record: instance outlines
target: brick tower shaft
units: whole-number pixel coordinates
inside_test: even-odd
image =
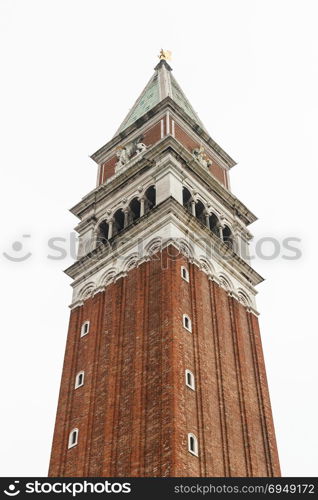
[[[229,186],[229,170],[236,164],[210,137],[171,73],[171,68],[163,58],[155,69],[155,73],[112,140],[91,156],[98,164],[98,185],[71,210],[78,218],[79,247],[77,259],[66,272],[73,280],[73,297],[49,472],[50,476],[108,477],[141,476],[280,476],[280,470],[255,301],[255,286],[263,280],[249,265],[248,243],[252,236],[246,227],[257,219],[231,192]]]

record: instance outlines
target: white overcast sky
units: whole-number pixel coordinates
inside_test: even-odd
[[[2,209],[0,266],[2,295],[0,368],[1,376],[0,475],[47,475],[71,298],[70,280],[62,271],[73,261],[70,253],[62,260],[48,259],[47,239],[56,236],[67,239],[78,221],[67,210],[96,185],[96,166],[88,156],[110,139],[152,74],[160,47],[172,50],[174,74],[211,135],[238,163],[231,171],[232,190],[260,219],[249,228],[257,238],[275,238],[281,247],[280,255],[273,260],[255,259],[253,266],[267,279],[259,288],[257,300],[282,472],[286,476],[318,476],[317,333],[317,202],[318,31],[317,26],[318,2],[314,0],[178,0],[162,1],[0,0],[0,111],[1,199]],[[284,260],[283,240],[288,237],[300,238],[301,259]],[[32,253],[24,262],[11,262],[2,252],[15,258]],[[271,254],[271,245],[264,245],[263,250]]]

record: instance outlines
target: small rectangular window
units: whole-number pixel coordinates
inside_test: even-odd
[[[82,337],[88,334],[89,330],[90,322],[88,321],[86,321],[82,324],[81,329],[81,337]]]
[[[78,436],[79,430],[76,428],[72,430],[69,435],[68,446],[68,448],[71,448],[77,445],[78,441]]]
[[[78,372],[75,378],[75,389],[76,389],[84,385],[84,371]]]
[[[198,442],[197,438],[194,434],[190,433],[188,435],[188,451],[192,454],[196,456],[198,456]]]
[[[195,390],[195,381],[193,373],[189,370],[187,369],[185,372],[185,377],[186,385],[193,390]]]
[[[189,282],[189,272],[187,268],[183,266],[181,266],[181,275],[182,277],[185,281]]]
[[[192,332],[192,323],[188,315],[184,314],[183,317],[183,324],[184,328],[188,330],[190,332]]]

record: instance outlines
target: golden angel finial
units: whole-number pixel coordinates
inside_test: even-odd
[[[165,50],[161,49],[159,56],[158,56],[160,60],[171,60],[172,56],[172,55],[171,51],[167,50]]]

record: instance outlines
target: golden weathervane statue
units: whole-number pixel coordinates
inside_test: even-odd
[[[171,60],[172,56],[172,55],[171,51],[167,50],[165,50],[161,49],[159,56],[158,56],[160,60]]]

